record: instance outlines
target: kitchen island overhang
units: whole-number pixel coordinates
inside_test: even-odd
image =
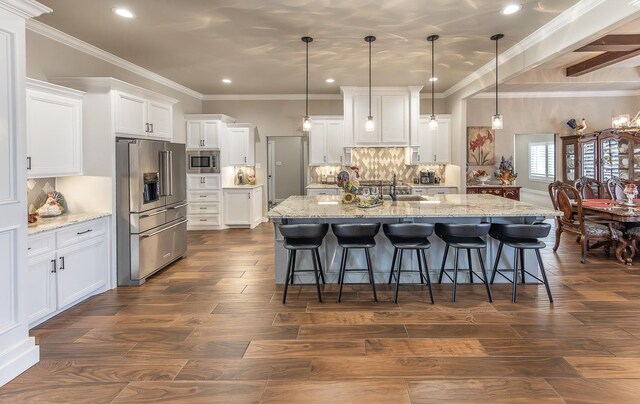
[[[276,284],[283,284],[286,273],[287,251],[283,246],[283,238],[278,229],[279,224],[320,223],[403,223],[407,222],[424,223],[531,223],[555,217],[560,213],[548,208],[490,195],[456,194],[445,194],[409,200],[384,201],[383,205],[371,208],[363,208],[353,204],[342,204],[340,196],[292,196],[270,210],[267,215],[274,225],[275,239],[275,273]],[[376,247],[371,249],[375,282],[386,283],[390,272],[393,248],[381,230],[376,237]],[[340,263],[341,251],[330,228],[320,250],[321,264],[328,282],[336,282]],[[429,239],[432,245],[426,255],[432,280],[439,273],[445,245],[434,233]],[[483,260],[488,270],[492,269],[498,242],[487,236],[487,250],[483,252]],[[365,268],[364,252],[355,252],[348,257],[347,268]],[[513,256],[511,249],[505,247],[498,268],[513,268]],[[366,273],[348,272],[345,278],[345,283],[368,283]],[[298,254],[297,269],[312,269],[312,262],[309,254]],[[526,254],[525,267],[533,274],[537,274],[537,262],[533,254]],[[415,253],[403,261],[403,269],[417,269]],[[402,274],[402,283],[420,283],[418,275],[413,273]],[[302,273],[294,279],[300,283],[314,283],[313,275]],[[459,283],[469,282],[468,271],[461,271],[459,275]],[[468,268],[467,258],[462,253],[459,263],[461,268]],[[481,269],[474,253],[472,260],[474,271]],[[453,268],[453,254],[449,254],[446,268]],[[528,276],[527,281],[535,280]]]

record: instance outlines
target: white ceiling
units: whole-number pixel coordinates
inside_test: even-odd
[[[304,44],[299,38],[307,34],[315,38],[310,47],[310,93],[338,93],[341,85],[367,85],[367,46],[362,37],[375,34],[379,39],[373,44],[373,86],[428,85],[431,51],[425,36],[436,33],[442,37],[436,43],[436,92],[443,92],[494,58],[494,44],[489,38],[493,33],[505,33],[505,38],[500,43],[501,52],[524,38],[574,4],[578,0],[550,0],[520,1],[525,8],[517,15],[503,16],[498,12],[509,0],[387,0],[383,2],[372,0],[122,0],[40,0],[55,11],[37,18],[39,21],[204,94],[287,94],[304,92]],[[129,7],[138,17],[129,21],[116,16],[110,10],[117,6]],[[233,79],[232,85],[221,84],[221,78]],[[327,77],[335,78],[335,84],[324,83]]]

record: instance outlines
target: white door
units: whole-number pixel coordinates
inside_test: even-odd
[[[381,114],[380,125],[382,140],[383,143],[397,145],[408,145],[408,125],[409,107],[408,96],[400,95],[386,95],[381,97]]]
[[[344,127],[343,121],[328,121],[326,124],[326,150],[327,162],[334,164],[342,164],[343,162]]]
[[[356,145],[379,144],[381,140],[380,132],[380,126],[381,120],[380,113],[380,96],[371,96],[371,111],[375,124],[375,130],[371,132],[367,132],[365,129],[365,125],[369,115],[369,95],[356,95],[354,98],[354,131],[355,143]]]
[[[106,267],[108,256],[107,244],[106,237],[99,237],[90,241],[79,243],[69,247],[58,250],[58,258],[57,301],[59,310],[94,291],[104,286],[106,277]]]
[[[82,138],[82,101],[32,90],[27,90],[27,139],[28,173],[29,178],[42,177],[52,177],[81,174]]]
[[[247,225],[251,224],[251,216],[252,202],[250,198],[251,190],[224,190],[224,201],[223,205],[224,209],[224,221],[226,225]]]
[[[218,122],[214,121],[207,121],[203,123],[202,136],[204,148],[209,149],[220,149],[220,134],[218,128]]]
[[[148,114],[149,132],[151,136],[167,139],[171,139],[173,130],[172,125],[172,106],[167,104],[160,103],[153,101],[148,101]]]
[[[255,222],[261,219],[263,211],[263,189],[260,187],[254,189],[253,193],[253,197],[251,198],[252,202],[252,208],[253,214],[252,221]]]
[[[324,165],[327,161],[327,156],[325,148],[326,142],[326,132],[327,122],[321,121],[315,122],[313,120],[309,135],[309,165]]]
[[[433,145],[435,153],[434,161],[441,163],[451,163],[451,117],[444,117],[439,119],[439,123],[437,132],[437,136],[433,140]]]
[[[115,92],[116,102],[115,112],[116,124],[116,133],[125,135],[144,136],[148,135],[149,129],[147,119],[147,102],[142,98],[126,94],[127,93]]]
[[[249,128],[228,128],[229,160],[229,165],[243,165],[247,164],[248,157],[249,141]]]
[[[186,147],[187,150],[192,149],[200,149],[204,147],[204,142],[202,134],[202,123],[199,121],[187,121],[186,124],[186,140],[187,138]]]
[[[50,253],[30,260],[25,277],[25,282],[28,286],[28,295],[26,300],[27,322],[30,324],[52,313],[56,310],[56,277],[57,265],[55,253]]]

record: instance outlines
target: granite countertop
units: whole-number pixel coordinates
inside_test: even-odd
[[[450,185],[439,183],[441,184],[416,184],[410,183],[412,184],[407,184],[409,187],[414,188],[459,188],[455,185]]]
[[[251,185],[247,184],[248,185],[237,185],[222,187],[222,189],[252,189],[256,188],[261,187],[264,185],[262,184],[255,184]]]
[[[28,226],[28,235],[31,235],[64,227],[104,217],[111,216],[111,213],[70,213],[69,214],[65,214],[56,217],[46,218],[39,217],[37,222]]]
[[[470,188],[489,188],[487,187],[496,188],[521,188],[521,186],[513,185],[492,184],[484,184],[486,185],[478,184],[474,184],[472,185],[468,185],[465,187]]]
[[[560,214],[555,210],[505,198],[491,195],[463,194],[450,194],[426,197],[421,201],[384,201],[382,206],[371,208],[361,208],[354,204],[341,204],[341,196],[292,196],[279,204],[267,213],[267,217],[272,218],[387,218],[414,217],[507,217],[538,216],[553,217]]]
[[[306,186],[307,189],[331,189],[338,188],[337,184],[336,183],[330,184],[314,183],[312,183]]]

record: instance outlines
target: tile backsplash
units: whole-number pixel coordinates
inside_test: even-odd
[[[27,180],[28,211],[30,214],[43,205],[47,198],[48,193],[55,191],[56,183],[56,178],[38,178],[36,179],[31,179]]]
[[[412,182],[414,178],[419,177],[420,170],[428,170],[435,171],[436,175],[444,182],[445,165],[438,164],[430,165],[405,165],[405,149],[400,147],[375,147],[371,148],[356,148],[352,149],[352,165],[359,167],[362,180],[391,180],[394,173],[397,175],[397,180],[408,183]],[[310,182],[317,183],[321,182],[322,175],[326,175],[337,174],[343,168],[339,166],[318,166],[310,168]]]

